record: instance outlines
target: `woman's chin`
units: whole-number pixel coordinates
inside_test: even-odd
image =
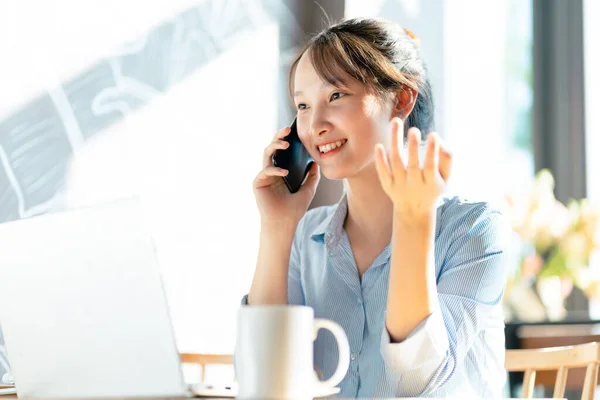
[[[330,180],[340,180],[345,179],[348,175],[346,170],[342,168],[325,168],[321,165],[321,174],[326,178]]]

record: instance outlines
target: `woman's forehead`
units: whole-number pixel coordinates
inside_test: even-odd
[[[296,86],[299,84],[306,84],[317,83],[317,81],[321,81],[321,79],[313,65],[308,52],[305,52],[300,59],[297,65],[295,73],[295,80]]]
[[[305,52],[300,59],[297,65],[294,76],[294,87],[295,93],[299,92],[325,90],[340,86],[351,86],[360,83],[352,78],[340,68],[335,78],[336,82],[329,82],[320,75],[315,68],[307,51]]]

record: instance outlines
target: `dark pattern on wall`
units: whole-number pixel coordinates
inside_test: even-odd
[[[87,141],[150,102],[157,95],[168,95],[169,89],[237,43],[265,24],[277,21],[280,27],[280,52],[284,65],[295,51],[296,45],[304,33],[289,7],[292,2],[281,0],[210,0],[201,2],[150,30],[146,35],[123,45],[119,52],[99,62],[29,102],[19,110],[0,120],[0,223],[65,209],[63,199],[69,164],[74,152]],[[287,104],[286,77],[284,73],[280,78],[280,103],[287,120],[289,112]],[[0,331],[0,380],[7,368],[6,356]]]

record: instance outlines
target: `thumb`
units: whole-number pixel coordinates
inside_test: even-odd
[[[452,154],[444,149],[440,151],[439,166],[439,171],[442,178],[447,183],[451,170],[452,166]]]

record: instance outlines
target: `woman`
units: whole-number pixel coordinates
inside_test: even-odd
[[[506,226],[499,212],[482,202],[471,202],[456,198],[440,198],[450,174],[451,156],[434,133],[427,135],[422,166],[418,158],[421,136],[429,131],[433,116],[431,89],[413,35],[390,22],[377,19],[352,19],[328,28],[311,39],[291,68],[290,91],[297,109],[298,134],[315,161],[301,190],[291,195],[281,178],[287,172],[272,166],[271,158],[276,149],[285,149],[289,127],[279,131],[264,153],[264,168],[254,180],[254,190],[261,217],[261,234],[258,260],[249,296],[244,300],[249,304],[299,304],[313,307],[316,317],[336,320],[347,332],[351,350],[350,368],[340,386],[342,397],[464,396],[501,398],[504,381],[504,328],[501,303],[505,282]],[[330,179],[343,179],[346,192],[337,205],[307,210],[318,184],[320,172]],[[323,334],[315,343],[316,368],[328,377],[338,362],[334,340]],[[407,153],[399,150],[406,139]]]

